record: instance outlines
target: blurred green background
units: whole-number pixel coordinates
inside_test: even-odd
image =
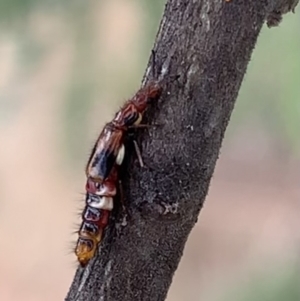
[[[79,222],[76,211],[83,207],[84,167],[93,143],[104,123],[109,120],[122,102],[132,95],[139,86],[162,13],[164,5],[162,1],[130,0],[92,1],[0,0],[0,142],[0,233],[1,237],[0,258],[0,300],[30,301],[37,300],[63,300],[75,272],[76,262],[69,243],[77,239],[71,233]],[[194,300],[217,301],[224,300],[300,301],[300,232],[299,210],[300,206],[300,141],[299,137],[300,121],[300,7],[295,14],[288,14],[278,28],[263,29],[247,72],[226,136],[208,197],[198,223],[191,234],[168,296],[168,300]]]

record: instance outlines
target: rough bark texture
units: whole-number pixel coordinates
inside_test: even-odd
[[[146,121],[161,125],[138,133],[138,139],[141,146],[145,167],[141,169],[132,151],[127,161],[125,176],[123,180],[125,202],[129,215],[117,209],[114,213],[97,256],[85,269],[79,268],[66,300],[94,301],[98,300],[131,301],[135,300],[154,301],[164,300],[181,257],[187,238],[197,219],[205,198],[218,156],[224,134],[248,64],[259,33],[265,20],[275,25],[271,20],[274,12],[279,15],[293,9],[298,1],[234,0],[227,2],[219,0],[168,0],[154,48],[156,52],[156,68],[160,70],[167,61],[169,65],[168,74],[170,78],[177,74],[181,77],[177,80],[166,80],[163,93],[159,101],[151,105],[145,117]],[[151,70],[150,64],[145,80],[147,81]]]

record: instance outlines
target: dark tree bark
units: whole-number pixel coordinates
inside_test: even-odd
[[[293,10],[299,0],[232,0],[228,2],[220,0],[168,0],[154,48],[156,55],[155,68],[160,69],[168,62],[169,67],[163,93],[159,101],[150,106],[145,117],[146,122],[160,124],[160,126],[138,132],[138,140],[141,147],[145,167],[141,169],[134,154],[126,169],[126,175],[123,180],[125,202],[129,215],[125,218],[124,212],[118,211],[114,213],[97,256],[85,269],[79,268],[66,300],[94,301],[99,300],[127,301],[140,300],[159,301],[165,299],[175,271],[182,255],[187,238],[197,219],[205,198],[218,156],[224,134],[248,64],[258,36],[266,19],[269,26],[278,24],[281,18],[281,14]],[[170,80],[177,74],[181,77],[177,80]],[[151,72],[147,72],[145,80],[148,80]]]

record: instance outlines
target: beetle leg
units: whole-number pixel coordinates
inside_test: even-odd
[[[139,161],[141,167],[144,167],[144,164],[142,158],[141,152],[139,147],[136,141],[137,140],[133,140],[134,147]]]
[[[121,180],[117,181],[119,182],[119,199],[122,206],[122,212],[124,215],[125,221],[126,223],[126,216],[130,216],[124,201],[124,193],[123,189],[122,182]]]
[[[123,190],[122,181],[120,180],[118,181],[119,187],[119,198],[122,205],[123,212],[124,210],[126,213],[126,209],[124,203],[124,194]]]
[[[136,129],[143,128],[147,128],[159,126],[162,124],[134,124],[136,125],[128,126],[128,129]]]

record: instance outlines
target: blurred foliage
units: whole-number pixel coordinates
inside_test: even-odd
[[[19,19],[27,15],[28,15],[33,8],[42,1],[34,0],[0,0],[0,18],[2,25],[8,22],[17,21],[14,19]]]
[[[252,275],[247,283],[236,283],[234,291],[228,294],[228,296],[220,300],[231,301],[235,300],[240,301],[300,301],[300,273],[299,262],[288,263],[290,262],[279,265],[274,264],[274,268],[266,271],[257,272]]]
[[[143,1],[138,1],[144,11],[146,15],[146,19],[145,21],[147,25],[146,26],[147,31],[144,36],[144,50],[147,51],[151,48],[152,48],[155,37],[158,30],[161,18],[162,18],[164,5],[165,5],[166,1],[156,0],[149,1],[147,0],[141,0]]]
[[[63,143],[67,148],[66,150],[71,163],[79,161],[78,159],[86,152],[84,147],[87,137],[86,133],[89,124],[88,119],[95,93],[96,81],[94,59],[95,55],[92,50],[93,37],[91,29],[93,27],[93,23],[89,18],[92,7],[91,5],[86,5],[78,10],[73,10],[74,13],[69,15],[71,22],[74,36],[73,39],[75,56],[72,68],[71,77],[66,87],[66,91],[64,111],[62,115],[62,124],[66,127],[62,134],[64,143]]]
[[[19,46],[18,51],[18,64],[21,68],[23,73],[31,72],[34,68],[46,54],[48,49],[43,45],[37,41],[27,29],[23,29],[25,30],[20,31],[16,34],[16,38],[17,38]]]
[[[6,30],[14,28],[24,24],[27,20],[28,15],[34,10],[40,7],[41,8],[45,6],[45,5],[49,6],[53,8],[60,4],[62,1],[40,0],[0,0],[0,23],[3,28],[4,26]]]
[[[299,155],[300,145],[299,133],[300,123],[300,88],[299,84],[300,72],[299,56],[300,50],[300,41],[299,37],[300,31],[300,8],[299,6],[295,15],[291,14],[286,15],[280,26],[270,29],[265,26],[260,35],[243,83],[233,116],[232,121],[229,126],[229,133],[232,133],[244,123],[259,122],[267,129],[269,134],[281,144],[285,144],[293,155]]]

